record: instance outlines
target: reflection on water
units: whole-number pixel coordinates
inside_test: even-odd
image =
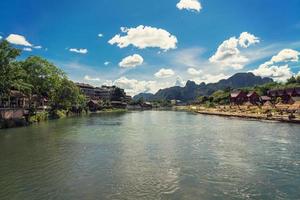
[[[119,114],[104,114],[53,121],[34,126],[0,131],[0,199],[300,199],[300,142],[299,125],[294,125],[275,123],[267,123],[198,115],[183,112],[161,111],[148,111]]]

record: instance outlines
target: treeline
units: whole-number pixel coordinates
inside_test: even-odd
[[[258,95],[262,96],[267,95],[268,90],[283,89],[292,88],[296,87],[300,87],[300,75],[298,76],[293,76],[283,83],[278,82],[274,82],[268,83],[262,85],[258,85],[253,87],[240,88],[239,90],[246,92],[255,91]],[[230,93],[233,91],[232,88],[229,87],[224,90],[219,90],[213,93],[212,95],[208,96],[201,96],[197,98],[196,103],[204,104],[208,107],[213,107],[215,103],[216,104],[221,105],[225,105],[230,103],[229,100]]]
[[[51,113],[60,110],[70,111],[74,110],[78,111],[84,109],[86,104],[85,97],[77,86],[73,82],[69,80],[64,72],[56,66],[45,59],[37,56],[31,56],[24,60],[17,60],[17,57],[21,55],[21,50],[15,48],[9,44],[5,39],[0,42],[0,98],[3,99],[9,100],[11,96],[11,91],[14,90],[21,92],[29,98],[29,103],[34,95],[38,98],[47,98]],[[32,113],[34,113],[35,108],[31,103],[28,104]]]

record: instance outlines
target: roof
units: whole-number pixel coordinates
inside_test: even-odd
[[[250,97],[254,95],[256,95],[258,94],[254,91],[250,92],[247,94],[247,97]]]
[[[237,97],[244,92],[240,91],[236,91],[234,93],[233,91],[230,95],[232,98],[236,98]]]
[[[271,99],[271,97],[267,96],[261,96],[261,99],[264,101],[270,101]]]
[[[16,97],[21,98],[21,97],[25,97],[27,96],[23,93],[19,91],[15,90],[11,90],[10,93],[10,94],[12,97]]]
[[[93,104],[98,105],[98,101],[94,100],[90,100],[88,103],[88,104],[93,103]]]
[[[88,84],[82,83],[75,83],[78,87],[89,88],[94,88],[94,86]]]

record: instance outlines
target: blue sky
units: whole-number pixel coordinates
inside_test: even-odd
[[[25,50],[21,58],[25,58],[31,55],[39,55],[48,59],[67,72],[71,80],[89,83],[94,85],[109,84],[115,84],[124,88],[130,94],[135,94],[141,92],[154,92],[161,88],[184,84],[188,80],[193,80],[197,82],[214,82],[238,72],[252,71],[258,75],[270,77],[281,82],[291,75],[299,73],[300,29],[300,0],[283,1],[279,0],[245,0],[241,1],[231,0],[154,0],[150,1],[130,0],[79,0],[75,1],[63,0],[58,2],[47,0],[1,0],[2,10],[0,14],[0,38],[8,40],[17,47]],[[102,33],[102,37],[97,36]]]

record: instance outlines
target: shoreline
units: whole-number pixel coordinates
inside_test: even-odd
[[[193,112],[197,114],[208,115],[212,115],[216,116],[232,118],[249,119],[257,121],[263,121],[278,122],[287,123],[300,124],[300,119],[288,119],[288,118],[273,116],[275,117],[260,116],[247,114],[231,113],[214,112],[208,111],[195,111]]]
[[[198,114],[207,115],[211,115],[230,118],[234,118],[247,119],[258,121],[265,121],[287,123],[296,124],[300,124],[300,117],[298,113],[297,116],[293,119],[289,119],[289,115],[287,113],[280,115],[278,113],[269,115],[266,112],[264,113],[267,109],[262,109],[257,113],[249,113],[250,109],[241,110],[237,111],[234,109],[224,109],[227,111],[221,110],[223,109],[198,107],[183,106],[181,107],[175,107],[175,110],[180,111],[187,111],[192,112]]]

